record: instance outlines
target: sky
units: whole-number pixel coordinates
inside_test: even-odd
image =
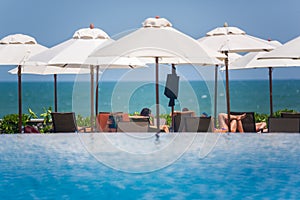
[[[198,39],[205,36],[205,33],[217,27],[222,26],[226,22],[231,26],[236,26],[243,30],[248,34],[259,38],[277,40],[282,43],[284,43],[300,35],[300,0],[253,0],[249,1],[243,0],[187,0],[183,1],[165,0],[128,0],[124,1],[120,0],[53,0],[49,1],[43,0],[28,0],[24,1],[16,0],[1,0],[0,34],[0,38],[13,34],[20,33],[29,35],[35,38],[38,43],[47,47],[51,47],[71,38],[74,32],[79,29],[88,27],[90,23],[94,24],[96,28],[100,28],[113,38],[125,32],[139,28],[144,20],[149,17],[159,16],[168,19],[173,25],[173,27],[194,38]],[[260,70],[238,70],[230,72],[230,79],[268,79],[268,69],[262,69]],[[273,70],[273,79],[300,79],[300,66],[299,68],[277,69]],[[0,66],[0,81],[17,80],[16,76],[8,74],[7,71],[15,66]],[[192,79],[199,79],[198,74],[193,67],[183,67],[178,70],[187,78]],[[112,79],[118,79],[124,71],[107,71],[106,76]],[[26,75],[23,79],[28,80],[47,80],[43,77]],[[202,69],[204,74],[213,68],[207,69]],[[50,81],[52,77],[48,77]]]

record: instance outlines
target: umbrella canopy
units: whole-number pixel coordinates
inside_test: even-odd
[[[18,105],[19,121],[18,126],[20,134],[22,131],[22,95],[21,70],[21,66],[29,57],[41,52],[47,49],[47,48],[37,43],[35,39],[32,37],[27,35],[21,34],[15,34],[7,36],[0,40],[0,65],[18,65],[19,69],[18,76]]]
[[[91,23],[90,28],[85,28],[77,30],[74,34],[72,38],[53,47],[44,52],[43,52],[32,57],[27,61],[26,60],[25,65],[32,65],[36,66],[45,65],[51,65],[63,67],[67,67],[66,66],[75,68],[90,67],[90,65],[98,65],[102,67],[107,67],[108,64],[110,68],[128,68],[128,66],[135,67],[140,67],[145,66],[145,63],[140,61],[141,60],[134,59],[118,58],[118,59],[107,57],[108,58],[94,60],[94,59],[87,60],[88,56],[94,51],[105,46],[114,42],[103,30],[96,28],[95,29]]]
[[[47,49],[48,48],[43,46],[39,44],[38,44],[34,38],[30,36],[22,34],[15,34],[7,36],[0,40],[0,65],[20,65],[22,64],[30,57]]]
[[[259,57],[261,58],[258,59],[292,59],[296,60],[300,59],[300,47],[299,49],[300,43],[300,36],[296,38],[275,49],[271,52],[265,54]]]
[[[74,33],[72,38],[57,45],[51,48],[46,51],[36,55],[30,58],[25,64],[28,65],[54,65],[58,66],[75,65],[83,65],[89,54],[90,54],[100,45],[107,44],[113,41],[109,37],[105,32],[100,29],[96,28],[83,28],[85,29],[80,29]]]
[[[239,52],[249,52],[266,51],[274,49],[274,47],[270,45],[267,41],[248,35],[242,30],[236,27],[228,27],[226,22],[223,27],[218,27],[207,33],[205,37],[198,39],[199,43],[206,45],[215,50],[223,53],[228,56],[228,53]],[[228,58],[226,58],[224,62],[225,67],[226,71],[226,91],[227,111],[228,117],[230,122],[230,97],[229,86],[228,63]],[[230,126],[228,126],[230,132]]]
[[[288,63],[283,60],[277,60],[279,61],[270,60],[258,60],[258,58],[263,56],[264,55],[269,53],[263,52],[250,52],[245,55],[240,57],[235,60],[230,62],[229,70],[230,69],[243,69],[260,68],[275,67],[279,67],[287,64]],[[273,46],[275,49],[283,45],[280,42],[276,41],[269,41],[269,44]],[[272,50],[271,52],[274,51],[276,50]]]
[[[166,19],[157,17],[155,18],[148,18],[143,23],[143,27],[119,39],[113,43],[106,46],[91,54],[90,57],[97,57],[101,60],[101,57],[130,57],[155,58],[152,63],[156,63],[156,88],[155,86],[156,94],[156,112],[157,126],[159,129],[159,97],[158,82],[159,78],[158,67],[159,59],[164,58],[181,58],[187,63],[196,63],[206,65],[213,65],[221,63],[217,58],[210,56],[194,39],[172,27],[172,24]],[[174,62],[173,60],[168,62]]]
[[[200,43],[209,46],[210,48],[220,52],[226,52],[230,53],[245,52],[266,51],[274,49],[273,45],[268,44],[266,40],[263,40],[259,38],[246,34],[246,32],[236,27],[229,27],[226,22],[223,27],[218,27],[206,33],[206,36],[199,39],[198,40]]]

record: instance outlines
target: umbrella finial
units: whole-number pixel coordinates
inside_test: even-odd
[[[158,28],[165,27],[171,27],[172,25],[168,20],[164,18],[160,18],[160,16],[156,16],[155,18],[147,18],[143,23],[143,27],[154,27]]]
[[[228,27],[228,23],[226,21],[223,26],[226,27]]]
[[[94,24],[92,22],[89,27],[91,28],[89,29],[94,29]]]

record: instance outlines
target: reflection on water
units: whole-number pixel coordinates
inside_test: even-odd
[[[299,169],[300,159],[300,134],[220,134],[164,134],[160,136],[160,143],[155,143],[155,137],[134,137],[134,135],[110,134],[102,134],[97,133],[80,135],[72,134],[0,135],[0,199],[80,199],[84,198],[97,199],[205,199],[213,198],[218,199],[299,199],[300,173]]]

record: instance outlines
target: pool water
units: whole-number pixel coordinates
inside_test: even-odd
[[[0,199],[300,199],[300,134],[205,134],[201,133],[177,134],[163,134],[157,142],[153,136],[133,135],[103,134],[96,133],[83,135],[73,134],[64,134],[0,135]]]

